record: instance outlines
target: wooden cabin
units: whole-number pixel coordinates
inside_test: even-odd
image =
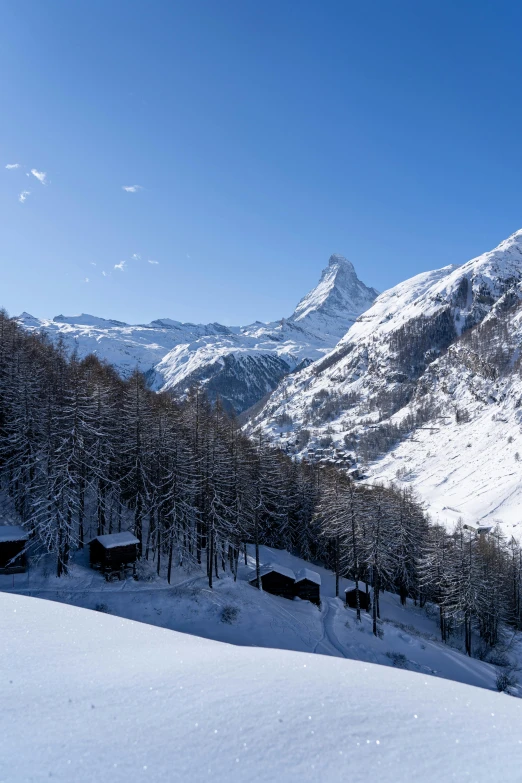
[[[319,606],[321,602],[320,596],[321,578],[317,572],[304,568],[299,570],[296,575],[294,595],[303,600],[307,600]]]
[[[295,574],[291,569],[277,565],[267,565],[260,568],[260,576],[261,586],[263,590],[272,594],[284,597],[289,599],[293,599],[295,594]],[[255,573],[248,579],[251,585],[256,586],[257,577]]]
[[[345,594],[346,606],[355,609],[357,608],[357,590],[354,588],[349,588],[345,590]],[[359,603],[361,610],[370,611],[371,605],[370,595],[364,591],[358,589],[359,597]]]
[[[29,537],[28,533],[18,526],[5,525],[0,527],[0,574],[12,574],[25,572],[27,568],[27,563],[26,548]]]
[[[90,567],[103,571],[107,579],[117,577],[122,578],[126,568],[132,567],[135,573],[135,566],[138,556],[138,549],[139,541],[132,533],[126,532],[107,534],[98,536],[89,542],[90,552]]]
[[[477,536],[487,534],[491,532],[492,526],[470,523],[463,524],[463,529],[476,534]]]

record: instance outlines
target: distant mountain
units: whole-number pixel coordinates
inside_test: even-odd
[[[137,367],[148,376],[150,384],[157,390],[172,389],[183,392],[197,381],[204,384],[211,398],[221,397],[227,407],[238,413],[245,411],[274,389],[285,375],[309,364],[329,352],[361,313],[371,305],[377,295],[375,289],[366,287],[358,278],[352,264],[342,256],[332,255],[318,285],[302,299],[291,316],[272,323],[256,322],[246,327],[229,327],[214,323],[204,325],[178,322],[167,318],[157,320],[145,325],[131,325],[86,314],[68,317],[60,315],[51,320],[35,318],[26,312],[17,319],[27,329],[44,331],[54,340],[61,336],[68,348],[77,350],[80,357],[92,353],[116,366],[123,376],[127,376]]]
[[[369,309],[358,318],[332,352],[309,367],[284,379],[248,427],[249,432],[259,429],[297,453],[306,456],[309,450],[322,459],[345,459],[370,480],[397,480],[415,489],[440,521],[502,522],[507,531],[522,525],[520,510],[522,496],[522,229],[491,251],[457,267],[451,266],[418,275],[381,294]]]

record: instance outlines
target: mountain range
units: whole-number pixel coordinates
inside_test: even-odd
[[[168,318],[160,319],[144,325],[134,325],[85,314],[67,317],[60,315],[52,319],[38,319],[25,312],[17,319],[26,329],[46,332],[52,340],[62,339],[69,350],[75,349],[81,358],[92,353],[116,366],[123,376],[128,376],[137,368],[147,375],[150,385],[157,390],[171,389],[182,393],[196,382],[202,383],[211,399],[221,398],[227,408],[238,413],[245,411],[274,389],[284,376],[322,357],[332,349],[355,321],[373,302],[378,292],[359,281],[351,262],[339,255],[332,255],[316,287],[301,299],[292,315],[272,323],[257,322],[243,327],[230,327],[215,323],[207,324],[182,323]]]

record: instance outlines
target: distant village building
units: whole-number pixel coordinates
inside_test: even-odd
[[[9,574],[22,573],[26,571],[27,565],[26,547],[29,537],[28,533],[18,526],[5,525],[0,527],[0,574]]]
[[[303,568],[297,572],[295,582],[295,595],[303,600],[307,600],[319,606],[321,601],[320,595],[321,581],[320,575],[316,572],[306,568]]]
[[[476,524],[472,523],[466,523],[463,525],[463,529],[467,530],[474,533],[478,535],[490,533],[492,529],[492,526]]]
[[[260,580],[263,591],[290,599],[294,597],[295,574],[292,570],[283,566],[275,565],[266,565],[261,567],[260,572]],[[255,573],[249,579],[249,583],[254,586],[257,586],[257,577]]]
[[[357,591],[359,594],[359,605],[362,610],[370,611],[371,605],[370,595],[362,590],[354,588],[347,588],[345,591],[346,606],[355,609],[357,608]]]
[[[107,579],[117,577],[122,578],[126,568],[132,567],[134,573],[138,554],[139,540],[129,531],[98,536],[89,542],[91,567],[101,570],[105,575]]]

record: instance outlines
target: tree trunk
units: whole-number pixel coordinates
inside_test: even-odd
[[[340,540],[338,535],[336,539],[336,555],[335,562],[336,566],[335,577],[335,593],[336,597],[339,597],[339,591],[340,569]]]
[[[167,572],[167,576],[168,582],[170,585],[171,581],[172,562],[173,550],[173,542],[172,533],[171,533],[169,545],[168,567]]]
[[[256,570],[256,587],[261,590],[260,565],[259,538],[258,523],[257,510],[255,516],[255,528],[254,532],[255,538],[255,548]]]
[[[361,611],[360,602],[359,587],[359,583],[358,574],[356,574],[355,577],[356,600],[356,618],[357,622],[361,622]]]
[[[214,545],[214,531],[212,528],[209,532],[209,535],[207,539],[207,562],[208,572],[209,586],[212,590],[213,586],[213,567]]]

